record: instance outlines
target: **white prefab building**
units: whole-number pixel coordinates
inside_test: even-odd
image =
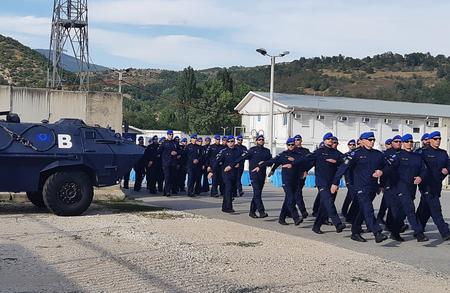
[[[324,134],[329,131],[339,138],[340,145],[338,150],[347,151],[346,145],[348,140],[357,138],[362,132],[373,131],[377,139],[376,148],[383,149],[385,140],[399,134],[411,133],[418,144],[423,133],[438,130],[442,132],[442,148],[448,150],[448,144],[450,117],[450,106],[433,104],[401,102],[379,100],[321,96],[301,95],[274,93],[274,140],[278,153],[285,148],[285,140],[297,134],[302,134],[304,145],[312,150],[316,148],[320,143]],[[245,136],[250,140],[248,144],[252,145],[253,138],[259,133],[267,134],[270,106],[269,93],[250,91],[235,108],[242,117],[242,125],[245,130]]]

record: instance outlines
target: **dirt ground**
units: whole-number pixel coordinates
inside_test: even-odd
[[[450,290],[450,284],[448,276],[371,256],[312,240],[216,219],[210,219],[187,213],[162,210],[128,202],[124,203],[105,203],[93,205],[85,216],[65,218],[38,211],[29,203],[0,203],[0,292],[6,292],[445,292]]]

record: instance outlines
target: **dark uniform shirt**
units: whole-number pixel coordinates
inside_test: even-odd
[[[242,162],[242,166],[244,160],[249,160],[249,167],[250,173],[254,168],[258,167],[260,162],[264,162],[271,159],[272,158],[270,150],[266,147],[257,145],[257,146],[252,147],[247,151],[244,152],[238,162],[238,164]],[[266,166],[262,166],[260,169],[259,173],[261,173],[265,174],[266,172]]]
[[[334,177],[336,173],[338,166],[343,163],[343,154],[339,151],[333,148],[324,146],[307,155],[301,160],[305,170],[309,170],[313,166],[315,166],[315,182],[317,187],[329,187],[333,182]],[[335,163],[326,161],[330,159],[335,161]]]
[[[220,166],[220,168],[224,171],[224,170],[228,165],[232,168],[230,171],[226,172],[222,172],[224,176],[237,176],[238,167],[237,169],[236,166],[236,162],[241,156],[241,152],[238,148],[234,147],[233,148],[227,147],[221,150],[217,155],[217,157],[215,161],[215,165],[213,165],[213,168],[216,169]]]
[[[403,150],[401,150],[391,156],[393,161],[392,166],[396,173],[399,180],[396,182],[391,182],[402,189],[407,188],[410,192],[415,194],[415,189],[416,187],[414,183],[415,177],[419,176],[423,179],[426,177],[427,171],[424,163],[420,154]]]
[[[388,168],[387,162],[383,153],[375,149],[367,149],[363,147],[350,153],[350,154],[345,157],[344,163],[340,165],[333,180],[333,184],[338,185],[341,177],[349,168],[353,170],[354,187],[358,190],[363,190],[378,191],[378,179],[372,176],[375,170],[380,170],[384,173],[387,172]]]
[[[161,153],[162,165],[165,166],[175,166],[178,164],[179,148],[179,144],[174,140],[166,140],[160,145],[159,150],[160,155]],[[177,153],[176,155],[171,155],[172,151],[178,152]]]
[[[420,154],[428,170],[427,175],[424,183],[429,186],[433,187],[433,190],[442,190],[442,182],[446,175],[442,174],[442,168],[448,168],[448,164],[449,158],[447,152],[441,148],[435,149],[431,147],[427,147],[416,153]]]
[[[203,151],[202,146],[200,146],[196,144],[188,144],[186,147],[185,151],[186,155],[186,163],[188,167],[194,167],[192,166],[200,167],[202,163],[202,153]],[[199,161],[195,164],[194,165],[194,160],[195,160]]]

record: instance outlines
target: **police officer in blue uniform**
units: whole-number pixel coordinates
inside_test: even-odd
[[[234,136],[227,136],[227,147],[223,149],[218,153],[216,161],[213,167],[214,170],[220,169],[222,171],[223,179],[225,187],[225,192],[223,196],[222,211],[226,213],[235,213],[232,204],[232,200],[233,194],[236,190],[236,181],[238,174],[239,163],[236,163],[240,158],[242,154],[235,146],[235,140]]]
[[[253,218],[264,218],[269,215],[265,212],[265,208],[262,199],[262,191],[265,183],[266,177],[266,166],[260,167],[259,168],[259,164],[269,160],[272,158],[270,150],[264,146],[265,142],[264,136],[261,134],[256,136],[256,146],[252,147],[241,155],[241,160],[239,160],[240,165],[244,165],[244,160],[249,160],[249,168],[251,184],[253,189],[253,197],[251,202],[249,216]],[[256,211],[260,212],[258,217]]]
[[[349,154],[345,159],[344,163],[340,165],[337,171],[331,187],[331,193],[336,193],[339,187],[339,182],[341,178],[349,168],[353,170],[354,178],[354,185],[356,194],[354,199],[358,201],[359,210],[352,224],[352,232],[351,239],[360,242],[367,242],[361,235],[362,231],[361,226],[364,220],[368,227],[374,234],[376,243],[379,243],[387,239],[387,236],[382,233],[382,229],[376,221],[372,202],[375,197],[379,187],[378,180],[388,169],[383,153],[373,148],[375,141],[375,136],[373,132],[366,132],[361,134],[361,148]]]
[[[137,192],[140,191],[142,186],[142,182],[145,176],[146,166],[147,164],[148,154],[146,155],[144,150],[144,154],[139,161],[135,164],[134,168],[135,172],[135,182],[133,190]],[[144,139],[141,135],[138,139],[138,145],[143,148],[147,148],[146,147],[144,143]]]
[[[196,133],[190,136],[191,140],[191,143],[187,145],[186,150],[186,157],[188,178],[187,189],[187,195],[191,197],[195,196],[195,194],[199,191],[201,182],[202,158],[201,159],[202,154],[202,150],[201,146],[196,143],[198,138]]]
[[[186,146],[187,148],[187,138],[181,138],[180,143],[179,148],[180,146],[179,153],[180,158],[179,161],[179,166],[177,180],[177,185],[178,189],[181,193],[186,191],[186,187],[187,165]]]
[[[222,180],[222,176],[220,168],[214,169],[214,165],[218,167],[216,163],[218,153],[225,147],[221,143],[221,137],[217,133],[214,137],[214,143],[208,147],[207,156],[207,160],[208,164],[207,171],[212,174],[212,180],[210,196],[213,197],[218,197],[219,190],[218,189],[221,184]]]
[[[383,194],[379,210],[377,216],[377,222],[380,224],[385,224],[389,230],[389,224],[387,219],[385,222],[384,218],[388,209],[389,205],[389,199],[394,195],[395,191],[390,186],[399,179],[391,176],[382,176],[380,180],[380,186],[383,190]],[[399,135],[395,135],[391,141],[391,147],[385,150],[384,154],[388,160],[393,154],[395,154],[401,150],[401,141],[402,137]],[[388,213],[387,217],[392,221],[391,215]]]
[[[211,143],[211,138],[209,137],[205,137],[204,141],[204,145],[202,147],[203,152],[202,169],[202,185],[201,192],[209,192],[208,169],[207,171],[209,164],[209,156],[208,151],[209,153],[209,147]]]
[[[244,194],[243,190],[242,185],[241,179],[244,171],[244,164],[240,164],[240,166],[238,170],[238,176],[236,184],[237,184],[237,195],[239,196],[243,196]],[[243,145],[243,139],[242,135],[238,135],[236,138],[236,148],[240,150],[242,155],[244,153],[247,151],[247,147]]]
[[[295,160],[299,161],[300,158],[298,154],[295,150],[295,138],[288,138],[286,142],[287,149],[274,158],[259,164],[260,168],[274,164],[283,166],[281,171],[283,188],[285,195],[278,222],[282,225],[288,225],[285,218],[288,216],[292,217],[295,225],[299,225],[303,220],[300,216],[296,207],[295,194],[298,184],[298,174],[297,170],[298,164],[294,164]]]
[[[439,148],[441,141],[441,134],[439,131],[435,131],[429,134],[429,147],[422,149],[419,153],[422,157],[428,170],[427,175],[424,181],[425,189],[421,197],[421,202],[416,212],[418,218],[423,227],[424,231],[430,217],[432,217],[433,221],[437,227],[444,241],[450,240],[450,232],[448,224],[444,220],[441,207],[440,199],[442,188],[442,181],[448,174],[448,166],[449,158],[447,152],[444,150]]]
[[[414,143],[412,134],[406,134],[401,138],[403,149],[399,151],[391,156],[393,169],[388,174],[395,173],[396,181],[391,183],[391,187],[395,192],[389,200],[389,212],[393,214],[394,222],[390,224],[391,239],[402,242],[405,240],[400,235],[404,217],[406,216],[413,230],[418,242],[428,241],[428,238],[424,235],[422,225],[418,220],[415,213],[414,198],[418,184],[422,182],[422,178],[425,178],[427,170],[420,154],[414,153],[413,150]]]
[[[353,175],[351,170],[348,170],[344,175],[346,187],[347,187],[347,193],[342,206],[341,211],[342,217],[343,215],[346,219],[347,218],[350,205],[352,203],[354,195],[353,182]],[[356,140],[352,139],[348,141],[347,146],[349,150],[345,155],[349,155],[350,153],[356,149]]]
[[[164,196],[170,196],[176,193],[174,184],[176,184],[176,170],[178,162],[179,150],[179,145],[173,138],[173,133],[172,129],[167,131],[167,136],[160,146],[158,152],[160,153],[162,161],[162,167],[164,175],[164,191],[163,189]]]
[[[317,215],[312,230],[318,234],[324,234],[320,229],[322,225],[326,223],[329,217],[336,228],[336,232],[341,233],[346,227],[346,225],[342,223],[337,213],[334,203],[334,198],[332,193],[329,192],[338,166],[343,163],[343,154],[333,147],[333,145],[335,138],[332,133],[326,133],[323,138],[323,147],[316,150],[302,159],[306,164],[308,169],[315,165],[315,182],[319,192],[320,200],[320,204]]]
[[[156,194],[157,190],[156,191],[157,173],[158,172],[156,163],[158,148],[159,147],[158,140],[158,136],[156,135],[154,136],[153,136],[149,144],[146,148],[145,154],[144,155],[148,157],[148,162],[146,168],[146,174],[147,188],[151,194]]]
[[[302,218],[306,218],[309,215],[306,209],[303,196],[303,188],[304,188],[308,171],[300,168],[298,171],[299,179],[298,186],[296,192],[296,196],[295,198],[296,204],[302,216]],[[298,134],[294,136],[295,144],[295,151],[302,157],[304,157],[310,154],[310,150],[302,146],[302,135]]]

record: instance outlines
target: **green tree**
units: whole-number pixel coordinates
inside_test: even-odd
[[[183,70],[180,75],[177,85],[177,102],[175,107],[176,119],[177,122],[176,125],[178,129],[186,131],[189,130],[189,121],[188,110],[194,100],[200,96],[200,92],[198,88],[194,69],[189,66]]]

